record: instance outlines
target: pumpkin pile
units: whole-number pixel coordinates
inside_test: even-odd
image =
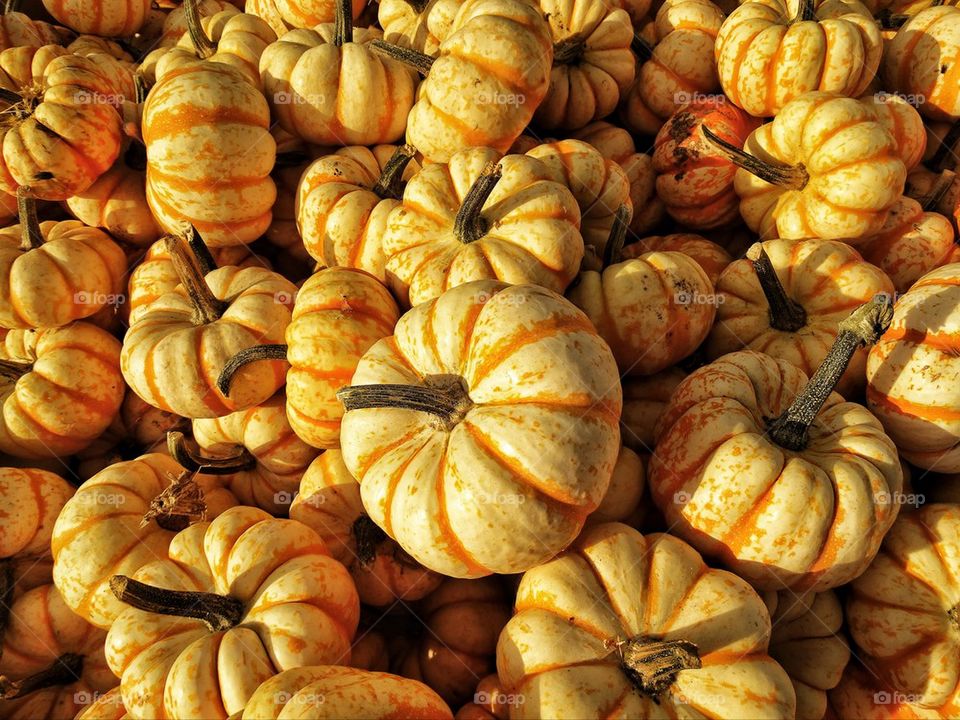
[[[601,720],[952,720],[960,716],[960,8],[933,0],[7,0],[0,24],[0,720]]]

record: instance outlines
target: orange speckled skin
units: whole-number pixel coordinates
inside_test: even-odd
[[[568,551],[524,575],[517,594],[516,613],[502,633],[497,648],[497,671],[506,692],[523,696],[524,701],[511,707],[512,720],[576,718],[651,718],[684,717],[692,704],[696,709],[696,717],[714,719],[738,717],[777,720],[794,719],[795,695],[786,672],[767,655],[771,621],[762,601],[746,582],[726,571],[707,568],[699,554],[677,537],[657,534],[646,536],[620,523],[608,523],[584,534]],[[672,684],[656,699],[638,692],[622,668],[613,643],[639,636],[687,640],[697,645],[703,668],[681,670]]]
[[[899,95],[891,95],[881,92],[863,95],[859,100],[872,109],[877,119],[888,131],[894,139],[899,153],[908,171],[912,170],[924,159],[927,148],[927,136],[922,116],[907,99]]]
[[[940,707],[926,707],[908,701],[907,694],[900,693],[896,696],[893,689],[879,682],[867,671],[854,664],[850,662],[840,684],[829,694],[830,708],[826,720],[844,720],[848,718],[856,718],[864,720],[952,720],[960,715],[960,691]]]
[[[340,443],[340,427],[344,409],[335,392],[348,385],[361,358],[375,342],[391,334],[399,317],[399,309],[387,289],[370,275],[360,270],[335,267],[319,271],[308,279],[298,293],[292,320],[286,332],[287,356],[290,368],[287,374],[287,416],[292,428],[303,441],[317,448],[337,448]]]
[[[641,454],[651,453],[655,443],[655,427],[677,385],[686,377],[687,372],[674,366],[653,375],[628,378],[623,378],[623,411],[621,419],[621,434],[624,445]]]
[[[883,43],[878,25],[866,7],[856,0],[827,0],[817,6],[815,20],[793,22],[798,4],[797,0],[755,0],[739,5],[724,22],[716,39],[715,54],[721,86],[732,102],[756,117],[773,117],[790,101],[810,91],[823,91],[856,98],[865,91],[878,70],[883,52]]]
[[[212,632],[202,621],[127,608],[114,620],[106,639],[106,655],[110,668],[121,678],[122,698],[132,718],[223,718],[244,708],[260,683],[285,670],[311,665],[349,661],[350,643],[359,621],[359,600],[346,568],[331,557],[320,536],[299,522],[275,518],[256,508],[235,506],[213,521],[196,524],[177,534],[169,544],[168,558],[146,564],[135,573],[135,579],[158,587],[229,595],[243,602],[244,614],[240,623],[225,631]]]
[[[760,589],[825,590],[847,582],[865,570],[901,507],[894,497],[902,491],[903,476],[896,448],[878,421],[866,408],[831,393],[810,428],[808,448],[798,452],[784,450],[768,436],[766,419],[779,417],[808,382],[805,373],[786,361],[753,351],[732,352],[691,374],[679,385],[658,425],[657,445],[649,469],[650,492],[675,532],[703,552],[717,558]]]
[[[580,231],[581,215],[576,198],[544,161],[524,155],[502,155],[493,149],[480,147],[461,150],[452,157],[449,164],[428,164],[407,183],[402,204],[390,212],[383,240],[389,285],[401,303],[412,307],[433,299],[447,290],[471,281],[494,279],[516,284],[533,283],[561,293],[576,275],[585,249]],[[499,162],[503,172],[480,213],[488,231],[478,240],[464,244],[454,233],[455,217],[472,185],[490,162]]]
[[[2,653],[0,657],[0,674],[11,680],[19,680],[44,670],[63,654],[70,653],[82,656],[83,664],[79,679],[72,683],[40,689],[15,700],[0,700],[0,712],[6,720],[71,720],[84,705],[86,699],[115,687],[118,681],[107,666],[104,655],[104,631],[93,627],[69,609],[52,583],[32,589],[22,596],[10,607],[10,620],[3,637]]]
[[[721,274],[733,261],[731,255],[721,246],[697,234],[678,233],[669,235],[645,237],[626,246],[623,251],[623,258],[636,258],[648,252],[679,252],[690,257],[704,270],[711,283],[715,285]]]
[[[714,287],[705,272],[693,258],[680,252],[671,251],[665,252],[655,251],[609,266],[600,272],[589,270],[581,273],[579,282],[567,292],[569,299],[584,311],[612,350],[622,374],[630,376],[655,374],[676,363],[694,351],[707,336],[713,323],[717,305],[709,301]]]
[[[439,54],[441,44],[449,34],[457,12],[462,4],[463,0],[431,0],[420,14],[405,0],[384,0],[378,4],[378,21],[384,32],[384,38],[387,42],[406,48],[410,48],[434,57]]]
[[[46,22],[33,20],[24,13],[13,11],[0,15],[0,51],[15,47],[40,47],[46,45],[65,43],[73,33],[66,29]]]
[[[937,268],[921,278],[895,305],[894,318],[888,330],[870,351],[867,364],[867,402],[897,444],[903,458],[919,467],[945,473],[960,472],[960,414],[957,410],[960,369],[960,357],[958,337],[960,317],[960,262]]]
[[[408,117],[407,140],[432,162],[447,162],[461,148],[487,146],[505,152],[526,127],[548,91],[553,57],[553,43],[550,29],[536,5],[521,0],[466,0],[459,10],[428,76],[419,86],[417,100]]]
[[[180,40],[188,31],[185,13],[182,4],[173,8],[166,14],[163,25],[163,31],[160,39],[154,47],[171,47],[177,45]],[[227,0],[198,0],[198,7],[201,18],[208,18],[218,13],[224,12],[233,13],[239,13],[238,8]]]
[[[283,385],[288,363],[281,360],[268,360],[247,365],[236,373],[228,398],[222,394],[216,384],[224,365],[239,351],[256,345],[282,343],[296,294],[296,287],[280,275],[260,267],[244,268],[225,266],[206,274],[205,281],[215,297],[226,302],[228,307],[221,317],[209,323],[194,324],[194,305],[181,286],[160,296],[138,314],[125,335],[121,361],[124,377],[130,388],[151,405],[190,418],[218,417],[262,403]]]
[[[151,8],[151,0],[43,0],[44,7],[60,23],[78,32],[107,37],[126,37],[134,35],[146,21]]]
[[[163,529],[153,520],[141,528],[140,523],[152,499],[164,491],[183,470],[170,456],[156,453],[142,456],[136,460],[117,463],[105,469],[83,484],[71,500],[67,502],[54,527],[51,545],[54,561],[54,581],[70,608],[96,626],[106,629],[125,606],[116,599],[107,586],[112,574],[132,574],[143,565],[165,555],[174,533]],[[220,486],[221,479],[200,475],[196,479],[204,495],[208,517],[214,517],[226,508],[237,504],[233,495]],[[116,542],[117,538],[129,538],[120,544]]]
[[[788,297],[805,309],[807,324],[795,332],[771,327],[769,306],[750,259],[733,261],[717,282],[717,292],[723,299],[717,306],[717,319],[706,345],[707,356],[711,360],[740,349],[755,350],[792,363],[810,377],[821,364],[837,336],[839,323],[855,309],[878,294],[893,295],[895,286],[883,271],[864,260],[856,250],[841,242],[817,240],[777,240],[765,241],[763,245]],[[855,397],[862,391],[865,383],[866,347],[857,350],[835,390],[844,397]]]
[[[340,720],[351,717],[362,717],[368,720],[452,720],[451,711],[435,693],[420,682],[388,674],[332,665],[303,667],[286,671],[264,682],[250,700],[242,715],[243,720]]]
[[[131,720],[123,704],[119,686],[107,692],[97,695],[95,700],[83,708],[76,716],[75,720]]]
[[[352,530],[355,522],[366,513],[363,507],[359,484],[345,467],[340,450],[332,449],[325,452],[312,463],[303,476],[298,494],[290,508],[290,517],[302,522],[312,528],[321,536],[335,558],[347,566],[356,585],[361,601],[367,605],[380,606],[391,604],[399,598],[408,601],[419,600],[432,591],[442,582],[443,577],[418,565],[403,553],[389,537],[377,545],[374,557],[366,566],[357,556],[357,542]]]
[[[396,407],[349,410],[342,421],[344,462],[359,482],[366,513],[417,560],[430,569],[459,578],[519,572],[549,558],[577,536],[586,515],[599,504],[607,488],[619,448],[619,419],[622,403],[618,372],[611,352],[583,313],[554,293],[536,286],[510,286],[486,280],[457,287],[405,314],[397,325],[394,336],[377,342],[363,357],[353,378],[353,385],[396,383],[421,385],[426,375],[455,375],[463,379],[473,405],[450,430],[428,414]]]
[[[767,162],[804,166],[810,178],[802,189],[795,189],[769,183],[740,168],[735,175],[735,189],[740,199],[740,211],[747,225],[764,239],[776,237],[792,238],[854,239],[879,232],[889,209],[903,193],[906,171],[896,140],[878,119],[871,104],[827,93],[810,92],[786,104],[773,120],[751,133],[743,147],[747,152]]]
[[[0,451],[22,458],[34,458],[69,455],[85,448],[107,428],[120,406],[124,392],[123,379],[119,371],[120,343],[105,331],[88,323],[76,322],[63,327],[34,330],[10,330],[0,346],[0,359],[31,365],[31,369],[14,383],[7,381],[0,394],[3,410],[0,426]]]
[[[942,718],[955,717],[960,693],[960,636],[955,618],[952,622],[946,614],[960,604],[960,506],[953,504],[928,504],[917,510],[903,512],[885,539],[880,552],[866,572],[854,581],[847,605],[850,632],[859,650],[857,654],[879,677],[882,685],[914,697],[912,702],[932,709],[950,704],[954,712],[949,714],[944,707]]]

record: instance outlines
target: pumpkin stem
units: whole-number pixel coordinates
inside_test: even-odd
[[[206,506],[202,490],[196,481],[196,473],[185,471],[176,477],[171,476],[171,484],[162,492],[151,500],[149,508],[142,518],[140,526],[146,526],[150,521],[154,521],[163,529],[175,532],[181,531],[196,521],[202,521],[206,516]]]
[[[23,101],[23,97],[15,91],[4,88],[0,88],[0,100],[15,105],[20,103]]]
[[[635,34],[630,45],[631,49],[639,61],[643,63],[647,62],[653,58],[653,46],[644,38]]]
[[[897,30],[904,25],[910,16],[903,13],[894,13],[888,8],[877,13],[876,18],[881,29],[886,30]]]
[[[20,0],[6,0],[3,7],[3,14],[7,14],[13,12],[17,12],[20,4]]]
[[[352,43],[353,35],[352,0],[337,0],[335,7],[334,29],[333,44],[338,48],[348,43]]]
[[[338,390],[337,396],[347,411],[372,408],[400,408],[429,413],[441,419],[449,427],[453,427],[460,421],[473,405],[462,379],[458,376],[448,375],[432,375],[423,377],[424,385],[411,385],[393,384],[348,386]]]
[[[65,653],[52,662],[50,666],[34,674],[19,680],[12,680],[5,676],[0,676],[0,699],[7,700],[18,698],[42,689],[69,685],[79,680],[82,674],[84,659],[82,655],[71,653]]]
[[[194,254],[188,250],[190,243],[185,243],[183,238],[174,236],[168,236],[165,240],[166,247],[181,285],[184,287],[195,309],[194,318],[195,325],[203,325],[212,323],[219,319],[228,306],[226,302],[217,299],[209,288],[199,267],[199,261]],[[189,238],[194,233],[193,228],[187,234]]]
[[[17,189],[17,203],[21,236],[20,249],[25,252],[42,247],[44,242],[38,219],[36,201],[27,187],[22,186]]]
[[[14,383],[18,381],[20,377],[26,374],[32,370],[32,365],[27,363],[20,363],[9,360],[0,360],[0,379],[4,380],[8,383]]]
[[[796,14],[792,20],[791,24],[795,23],[816,20],[815,0],[800,0],[799,6]]]
[[[960,119],[952,124],[947,132],[941,140],[939,145],[934,153],[926,164],[935,171],[944,170],[946,162],[952,159],[952,165],[956,164],[955,156],[953,151],[955,147],[960,139]]]
[[[938,177],[934,185],[926,196],[918,199],[924,211],[935,210],[945,195],[951,188],[956,178],[955,172],[950,170],[943,170]]]
[[[759,283],[768,303],[769,309],[769,321],[772,328],[786,332],[796,332],[807,325],[807,315],[805,309],[798,303],[788,296],[782,284],[762,243],[756,243],[747,253],[747,258],[751,261]]]
[[[602,259],[602,267],[606,268],[621,261],[622,257],[622,253],[628,229],[629,218],[630,210],[625,204],[621,204],[616,211],[607,242],[604,248]]]
[[[415,69],[421,74],[425,76],[429,73],[435,58],[423,53],[410,49],[400,47],[382,40],[377,39],[368,43],[366,47],[396,60]]]
[[[192,226],[190,226],[185,238],[195,258],[203,276],[215,270],[218,266],[209,248],[202,239],[199,234]]]
[[[268,344],[250,347],[240,351],[227,362],[217,379],[217,387],[224,396],[228,397],[235,374],[240,369],[250,363],[265,360],[286,360],[288,346],[284,344]]]
[[[109,583],[111,591],[120,601],[138,609],[158,614],[198,619],[205,623],[211,632],[223,632],[239,624],[244,616],[244,605],[242,601],[231,596],[197,591],[181,591],[162,588],[143,583],[123,575],[113,575]]]
[[[149,90],[147,82],[142,73],[138,70],[133,76],[135,92],[134,102],[138,105],[142,105],[145,101]]]
[[[184,14],[188,32],[192,43],[198,56],[202,59],[208,58],[216,52],[216,46],[209,38],[206,34],[202,26],[200,7],[200,0],[184,0],[183,4]]]
[[[186,438],[182,432],[170,430],[167,434],[167,448],[171,455],[182,467],[191,472],[212,475],[227,475],[250,470],[256,467],[256,458],[245,448],[241,447],[235,456],[217,458],[204,456],[199,449],[188,447]]]
[[[416,154],[416,150],[412,145],[406,144],[397,148],[385,165],[377,182],[371,190],[382,199],[394,199],[398,200],[402,199],[403,183],[402,176],[407,166]]]
[[[705,124],[701,123],[701,130],[708,142],[731,162],[766,182],[790,189],[800,190],[804,188],[809,180],[809,175],[806,169],[802,164],[794,165],[764,161],[750,154],[721,138],[711,131]]]
[[[377,547],[388,537],[384,530],[374,523],[367,514],[361,514],[354,522],[351,530],[356,546],[357,559],[363,567],[367,567],[375,560]]]
[[[875,343],[886,330],[893,318],[893,306],[890,296],[881,294],[859,307],[839,324],[839,332],[827,356],[786,412],[771,421],[769,425],[769,435],[780,447],[798,452],[806,448],[809,440],[808,431],[820,409],[831,393],[846,369],[855,352],[862,346]]]
[[[575,64],[581,61],[586,49],[586,38],[580,33],[576,33],[554,44],[554,65],[568,65]]]
[[[684,640],[666,641],[639,637],[615,643],[619,655],[621,667],[639,691],[645,695],[656,699],[666,691],[674,682],[679,672],[688,669],[698,669],[702,667],[698,647],[693,643]]]
[[[453,233],[460,242],[467,244],[477,241],[485,235],[489,229],[487,221],[483,218],[481,212],[483,207],[502,175],[501,165],[490,161],[468,191],[455,218]]]

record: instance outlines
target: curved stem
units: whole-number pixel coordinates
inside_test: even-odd
[[[84,656],[73,653],[65,653],[56,659],[47,668],[20,680],[12,680],[4,676],[0,676],[0,699],[7,700],[17,698],[42,689],[69,685],[79,680],[82,675]]]
[[[346,44],[352,42],[353,36],[352,0],[337,0],[335,9],[333,44],[337,47],[341,47]]]
[[[250,347],[240,351],[227,362],[217,379],[217,387],[224,396],[229,396],[234,376],[238,370],[250,363],[267,360],[286,360],[288,347],[284,344],[270,344]]]
[[[32,364],[15,362],[10,360],[0,360],[0,380],[4,380],[8,383],[13,383],[18,382],[19,378],[28,373],[32,370]]]
[[[630,209],[622,203],[617,209],[614,219],[603,254],[602,261],[602,267],[606,268],[618,262],[622,259],[622,252],[628,229]]]
[[[683,640],[667,641],[638,637],[617,643],[616,649],[620,657],[620,666],[640,693],[655,699],[669,689],[680,672],[687,669],[698,669],[702,667],[698,647],[693,643]]]
[[[384,530],[374,523],[367,514],[361,514],[353,523],[351,530],[356,547],[356,554],[361,566],[368,567],[376,557],[376,549],[388,537]]]
[[[413,410],[432,414],[451,426],[457,423],[473,405],[460,376],[437,375],[424,377],[424,385],[408,385],[394,384],[349,386],[340,389],[336,394],[347,411],[372,408],[388,408]]]
[[[960,140],[960,120],[955,120],[947,132],[941,140],[939,145],[926,165],[935,171],[940,171],[946,169],[944,166],[948,160],[953,159],[951,165],[956,166],[954,148]]]
[[[206,506],[203,492],[196,480],[196,473],[185,471],[172,480],[171,484],[161,493],[151,500],[149,508],[141,520],[141,528],[154,520],[163,529],[174,532],[179,532],[194,522],[202,520],[206,517]]]
[[[25,252],[40,248],[44,243],[37,214],[36,201],[27,187],[22,186],[17,189],[17,203],[21,237],[20,249]]]
[[[499,164],[495,162],[489,162],[466,194],[455,218],[453,233],[458,240],[465,244],[477,241],[485,235],[488,230],[488,222],[481,216],[483,207],[502,175],[502,170]]]
[[[768,303],[769,309],[769,323],[772,328],[786,332],[796,332],[807,325],[807,315],[805,309],[798,303],[788,296],[778,276],[762,243],[756,243],[747,253],[747,258],[751,261],[759,283]]]
[[[214,458],[204,456],[198,448],[189,447],[183,432],[171,431],[167,433],[167,447],[170,454],[178,463],[188,471],[210,475],[227,475],[250,470],[256,467],[256,459],[246,448],[241,447],[236,455],[230,457]]]
[[[23,97],[15,91],[4,88],[0,88],[0,100],[4,101],[13,105],[23,102]]]
[[[800,1],[797,13],[792,20],[791,24],[808,21],[812,21],[816,19],[815,0],[800,0]]]
[[[195,309],[194,322],[197,325],[209,324],[219,319],[228,306],[226,302],[217,299],[213,294],[200,271],[196,257],[188,249],[189,243],[184,242],[183,238],[172,236],[167,236],[165,243],[168,252],[181,285],[188,295]]]
[[[586,49],[586,39],[581,33],[577,33],[562,40],[554,45],[554,65],[568,65],[577,63],[581,60]]]
[[[734,164],[769,183],[790,189],[799,190],[805,188],[810,176],[802,164],[792,165],[764,161],[746,152],[716,135],[706,125],[701,123],[700,127],[707,141]]]
[[[943,170],[940,174],[930,192],[924,197],[919,199],[922,209],[925,211],[935,210],[942,199],[951,188],[956,178],[956,174],[950,170]]]
[[[185,238],[196,260],[202,275],[204,276],[217,268],[217,264],[209,248],[202,239],[199,233],[191,225],[189,229],[185,234]]]
[[[643,63],[647,62],[653,58],[653,47],[648,41],[635,33],[630,45],[631,49],[639,61]]]
[[[415,69],[421,74],[425,76],[429,73],[435,58],[420,52],[410,49],[400,47],[382,40],[377,39],[368,43],[366,47],[396,60]]]
[[[109,583],[111,591],[120,601],[138,609],[153,613],[197,619],[203,621],[212,632],[222,632],[234,627],[242,620],[245,613],[243,602],[231,596],[195,591],[178,591],[149,585],[123,575],[113,575]]]
[[[402,177],[406,168],[417,152],[413,145],[406,144],[398,147],[385,165],[377,182],[371,190],[382,199],[394,199],[398,200],[402,199],[403,183]]]
[[[813,421],[846,369],[855,352],[862,346],[875,343],[890,324],[893,314],[892,299],[886,295],[878,295],[871,301],[859,307],[840,323],[838,335],[825,359],[804,388],[785,413],[772,421],[769,427],[769,435],[777,444],[788,450],[799,451],[805,449],[809,441],[808,432]]]
[[[183,5],[184,15],[189,36],[198,56],[202,59],[208,58],[216,52],[216,46],[207,36],[202,26],[200,11],[200,0],[184,0]]]

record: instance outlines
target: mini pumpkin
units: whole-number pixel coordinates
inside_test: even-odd
[[[247,0],[244,6],[245,12],[255,15],[267,21],[279,37],[289,30],[296,28],[310,28],[322,23],[334,23],[337,0]],[[352,0],[352,18],[357,21],[365,5],[364,0]]]
[[[620,425],[623,444],[638,453],[646,454],[652,452],[655,444],[655,428],[670,399],[673,392],[688,373],[680,367],[672,366],[658,373],[647,376],[627,377],[622,379],[623,409]]]
[[[5,8],[4,12],[0,13],[0,51],[15,47],[39,47],[55,44],[63,44],[68,41],[73,34],[65,28],[46,22],[33,19],[24,13]]]
[[[151,7],[150,0],[90,0],[86,2],[82,0],[43,0],[43,5],[53,18],[64,25],[78,32],[107,37],[124,37],[134,35],[145,23]]]
[[[183,2],[168,11],[165,16],[161,37],[154,47],[174,47],[183,36],[189,32],[187,11],[192,9],[189,4]],[[237,13],[241,11],[228,0],[200,0],[194,4],[197,8],[197,14],[201,17],[209,17],[221,12]],[[260,16],[259,14],[248,10],[251,14]],[[254,6],[254,0],[249,3]]]
[[[383,29],[385,41],[399,47],[412,49],[435,58],[440,53],[440,45],[450,33],[457,12],[463,0],[384,0],[378,4],[378,22]]]
[[[688,233],[678,233],[669,235],[644,237],[623,247],[623,258],[636,258],[651,252],[678,252],[690,257],[704,270],[712,285],[715,285],[722,273],[733,261],[732,255],[719,245],[699,235]],[[703,298],[704,302],[711,298]]]

